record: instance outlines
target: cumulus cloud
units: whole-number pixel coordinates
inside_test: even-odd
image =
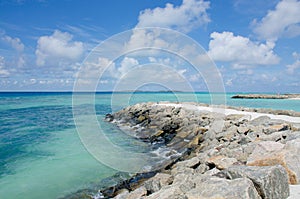
[[[119,75],[120,77],[124,75],[133,67],[139,65],[138,59],[137,61],[135,58],[128,57],[124,57],[124,58],[121,62],[120,67],[118,69]]]
[[[209,44],[209,49],[208,53],[212,58],[213,60],[218,61],[223,61],[232,62],[235,68],[245,68],[249,65],[263,65],[276,64],[279,62],[279,58],[273,51],[275,44],[271,42],[261,43],[257,43],[250,40],[249,38],[240,36],[236,36],[231,32],[224,32],[220,33],[214,32],[210,35],[212,39]]]
[[[4,57],[0,56],[0,77],[6,77],[10,75],[9,71],[5,69],[5,62]]]
[[[62,32],[58,30],[55,30],[53,34],[49,36],[42,36],[38,39],[37,44],[37,48],[35,52],[36,56],[36,63],[38,66],[42,66],[46,64],[46,62],[54,63],[75,61],[79,59],[83,53],[84,48],[82,42],[74,41],[73,40],[73,36],[70,34],[66,32]]]
[[[183,3],[179,6],[174,6],[173,4],[167,3],[164,8],[157,7],[153,9],[148,9],[141,11],[139,16],[138,21],[137,27],[160,27],[171,28],[179,30],[184,32],[188,32],[203,25],[205,25],[210,22],[210,19],[206,12],[210,7],[210,3],[206,1],[200,0],[183,0]]]
[[[275,10],[270,10],[266,16],[261,19],[261,21],[253,21],[254,27],[254,32],[264,39],[271,41],[275,41],[282,36],[294,37],[300,35],[300,1],[296,0],[281,0],[276,6]]]
[[[21,67],[25,65],[25,63],[24,54],[23,54],[25,46],[20,39],[16,37],[17,38],[10,37],[12,36],[7,35],[3,32],[1,33],[0,34],[0,39],[7,44],[18,53],[16,54],[18,55],[14,56],[15,61],[14,59],[13,63],[14,61],[14,65],[18,65],[16,66]]]
[[[7,35],[3,35],[1,38],[4,42],[8,43],[11,47],[19,52],[23,52],[24,50],[24,45],[19,38],[13,38]]]
[[[296,69],[300,68],[300,60],[296,60],[293,64],[289,65],[287,65],[287,71],[289,74],[293,74]]]

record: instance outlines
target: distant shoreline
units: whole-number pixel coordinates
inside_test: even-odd
[[[278,95],[272,94],[239,94],[231,97],[231,98],[236,99],[287,99],[300,100],[300,94],[276,94]]]

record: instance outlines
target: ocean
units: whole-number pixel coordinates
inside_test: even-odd
[[[118,171],[106,166],[95,159],[88,152],[83,145],[77,133],[73,117],[72,93],[52,93],[32,92],[20,93],[0,93],[0,198],[7,199],[35,199],[40,198],[47,199],[60,198],[80,190],[98,186],[103,180],[118,173]],[[208,93],[175,93],[159,92],[115,93],[95,93],[95,109],[97,117],[107,135],[114,143],[118,143],[127,150],[139,150],[141,143],[125,135],[112,124],[104,122],[103,119],[106,113],[119,110],[128,105],[140,102],[155,101],[193,101],[210,104],[212,95]],[[229,98],[236,93],[227,93],[225,96],[226,104],[232,106],[258,108],[268,108],[282,110],[292,110],[300,112],[300,100],[279,99],[233,99]],[[85,107],[92,105],[83,100],[80,104],[76,104],[77,113],[88,123],[89,113]],[[214,100],[213,103],[223,103],[223,100]],[[87,128],[86,131],[95,131],[98,129]],[[91,95],[83,93],[79,95]],[[217,97],[222,94],[216,94]]]

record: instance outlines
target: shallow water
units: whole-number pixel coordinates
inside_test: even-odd
[[[76,131],[73,119],[72,106],[72,93],[0,93],[0,198],[29,198],[33,199],[38,198],[58,198],[76,191],[80,189],[88,188],[98,183],[104,178],[113,175],[116,171],[98,162],[86,151],[81,142]],[[136,93],[132,95],[127,93],[117,93],[112,96],[111,93],[97,93],[95,98],[96,102],[95,109],[100,122],[108,137],[115,143],[120,145],[128,150],[142,150],[144,146],[136,140],[124,134],[112,125],[102,122],[103,116],[107,113],[118,110],[130,104],[134,104],[138,102],[153,101],[196,101],[206,103],[211,103],[211,95],[207,93],[199,93],[195,95],[191,93]],[[226,104],[233,106],[239,106],[259,108],[268,108],[300,111],[300,100],[274,100],[258,99],[254,100],[240,99],[230,99],[231,93],[226,96]],[[81,105],[77,107],[84,118],[88,118],[90,113],[85,110],[88,105],[83,100]],[[98,129],[88,129],[87,127],[86,131],[92,131]],[[223,100],[218,101],[214,100],[215,104]],[[87,124],[90,121],[86,119]]]

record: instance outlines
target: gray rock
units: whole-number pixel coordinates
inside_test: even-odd
[[[144,186],[148,192],[153,193],[158,191],[162,188],[161,187],[171,184],[173,181],[173,176],[169,174],[161,173],[159,173],[155,175],[155,176],[144,182]]]
[[[249,157],[247,161],[247,165],[252,166],[269,166],[281,164],[286,170],[288,174],[289,178],[289,184],[298,184],[300,181],[300,138],[295,140],[287,141],[286,145],[281,144],[277,142],[266,141],[258,143],[252,154]]]
[[[271,134],[275,132],[286,131],[286,130],[290,130],[291,128],[289,124],[284,123],[282,124],[271,125],[264,128],[263,131],[266,134]]]
[[[142,198],[142,197],[147,195],[147,191],[145,187],[144,186],[140,186],[140,187],[134,190],[127,195],[126,194],[126,199],[135,199]]]
[[[195,169],[195,173],[199,173],[202,174],[209,170],[209,167],[205,164],[201,164]]]
[[[264,199],[275,199],[279,198],[284,199],[289,196],[289,190],[288,177],[287,173],[283,167],[279,165],[275,166],[267,166],[263,167],[253,166],[233,166],[223,171],[228,178],[232,179],[248,177],[254,184],[260,196]]]
[[[246,134],[250,131],[249,127],[245,126],[239,126],[237,129],[238,133],[242,134]]]
[[[214,121],[213,121],[210,127],[210,129],[214,131],[215,133],[219,133],[222,132],[224,125],[224,120],[222,119],[218,119]]]
[[[282,131],[271,133],[273,134],[265,135],[265,134],[260,136],[260,140],[263,141],[270,141],[279,142],[283,144],[284,144],[289,140],[292,135],[292,132],[288,130],[289,131]]]
[[[207,164],[211,165],[215,165],[216,168],[220,170],[226,169],[227,168],[238,162],[235,158],[229,158],[225,156],[222,156],[218,155],[220,156],[215,156],[211,157],[207,160]]]
[[[181,161],[176,164],[177,167],[182,167],[193,168],[200,164],[200,159],[198,157],[194,157],[192,158],[187,160]]]
[[[130,192],[126,189],[124,189],[120,190],[117,194],[118,195],[113,198],[115,199],[126,199],[128,197],[129,193]]]
[[[168,186],[164,187],[159,191],[152,194],[146,197],[143,198],[147,199],[186,199],[186,198],[183,193],[179,187],[180,186]]]
[[[252,126],[256,126],[263,125],[269,123],[271,119],[269,118],[271,117],[265,116],[261,116],[259,117],[254,119],[249,122],[249,124],[254,125]]]
[[[215,175],[220,172],[220,170],[216,168],[212,168],[214,169],[211,169],[204,173],[206,175],[211,176]]]
[[[213,177],[207,179],[196,182],[196,186],[195,188],[190,190],[185,194],[188,199],[224,199],[259,199],[261,198],[255,188],[252,182],[252,181],[247,178],[241,178],[233,180],[229,180],[221,178]]]

